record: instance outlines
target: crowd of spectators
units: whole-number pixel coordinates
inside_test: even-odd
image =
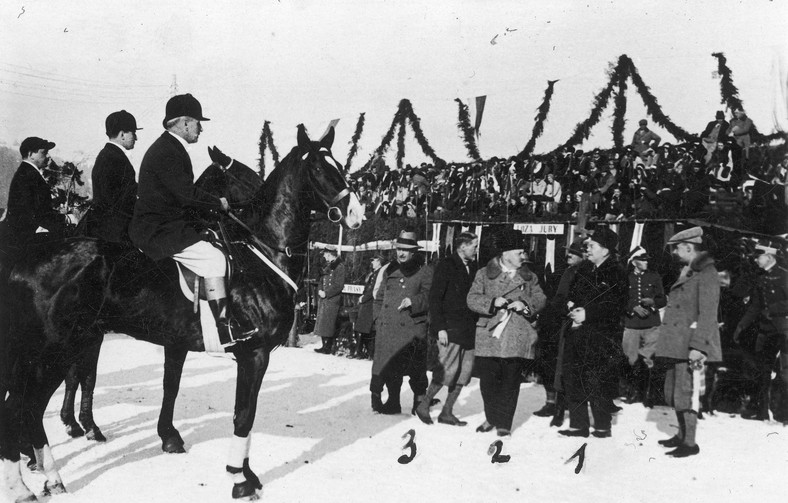
[[[567,147],[558,152],[530,157],[492,158],[478,162],[465,163],[406,165],[402,170],[390,169],[380,158],[355,174],[360,196],[370,212],[383,217],[398,216],[445,218],[470,218],[487,220],[560,219],[576,218],[583,213],[588,219],[609,220],[659,218],[704,218],[720,211],[735,214],[745,226],[766,232],[761,219],[763,214],[786,216],[788,155],[784,147],[757,146],[750,143],[749,133],[752,123],[743,112],[739,111],[729,123],[721,111],[700,135],[697,142],[677,144],[662,142],[660,137],[648,130],[643,121],[631,144],[619,149],[596,149],[588,151]],[[783,223],[771,233],[785,233]]]

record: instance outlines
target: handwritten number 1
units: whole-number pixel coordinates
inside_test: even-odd
[[[411,429],[402,436],[403,439],[408,437],[408,441],[403,447],[404,450],[410,448],[410,454],[402,454],[398,459],[399,464],[408,464],[414,459],[417,452],[417,448],[415,442],[415,430]]]
[[[583,443],[583,445],[564,463],[567,464],[573,459],[578,457],[578,463],[575,469],[575,474],[579,474],[582,469],[584,463],[585,455],[585,450],[588,443]]]

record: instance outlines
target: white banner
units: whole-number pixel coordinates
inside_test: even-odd
[[[565,231],[565,224],[539,224],[515,223],[512,228],[520,231],[525,234],[552,235],[563,235]]]

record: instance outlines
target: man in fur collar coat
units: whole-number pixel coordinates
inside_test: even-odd
[[[528,359],[534,359],[537,333],[532,323],[534,316],[544,308],[546,299],[535,274],[529,270],[526,264],[524,234],[513,229],[507,229],[496,237],[496,246],[500,253],[477,272],[467,297],[468,307],[479,315],[476,330],[475,346],[476,368],[480,381],[480,388],[484,404],[485,422],[476,429],[481,433],[497,428],[498,436],[506,436],[510,434],[519,395],[521,374]]]
[[[419,248],[414,232],[403,231],[394,243],[397,260],[387,267],[379,292],[383,304],[377,322],[376,344],[370,386],[372,407],[374,411],[385,414],[397,414],[401,412],[400,391],[404,376],[409,376],[409,384],[414,394],[412,414],[426,392],[428,382],[426,372],[427,340],[427,315],[433,272],[431,267],[423,264],[416,252]],[[384,404],[380,401],[384,382],[388,390],[388,401]]]
[[[700,453],[695,440],[698,416],[697,404],[693,405],[693,392],[697,395],[700,390],[694,389],[693,372],[703,373],[705,363],[718,362],[722,360],[720,337],[717,317],[720,289],[718,276],[713,259],[706,250],[706,244],[702,227],[692,227],[671,237],[668,243],[673,249],[673,253],[683,265],[679,278],[670,290],[657,345],[656,356],[667,359],[670,365],[665,379],[665,401],[675,409],[680,431],[672,438],[659,441],[662,446],[675,448],[666,454],[676,457],[686,457]]]

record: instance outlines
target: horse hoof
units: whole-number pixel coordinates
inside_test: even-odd
[[[263,486],[258,477],[250,467],[248,458],[246,458],[243,463],[242,472],[247,481],[253,485],[257,490],[262,489]]]
[[[81,427],[76,421],[65,423],[66,432],[69,436],[73,438],[77,438],[85,435],[85,431]]]
[[[45,481],[44,488],[41,496],[46,496],[46,497],[58,494],[63,494],[67,492],[64,485],[61,481],[57,481],[50,485],[49,481]]]
[[[178,436],[176,437],[170,437],[162,442],[162,450],[167,453],[174,454],[179,454],[186,453],[182,439]]]
[[[248,501],[255,501],[260,499],[260,497],[257,493],[256,489],[253,483],[248,480],[241,483],[234,484],[232,491],[232,498],[237,500]]]
[[[97,425],[93,427],[88,429],[85,435],[87,439],[99,442],[106,442],[107,439],[101,431]]]

